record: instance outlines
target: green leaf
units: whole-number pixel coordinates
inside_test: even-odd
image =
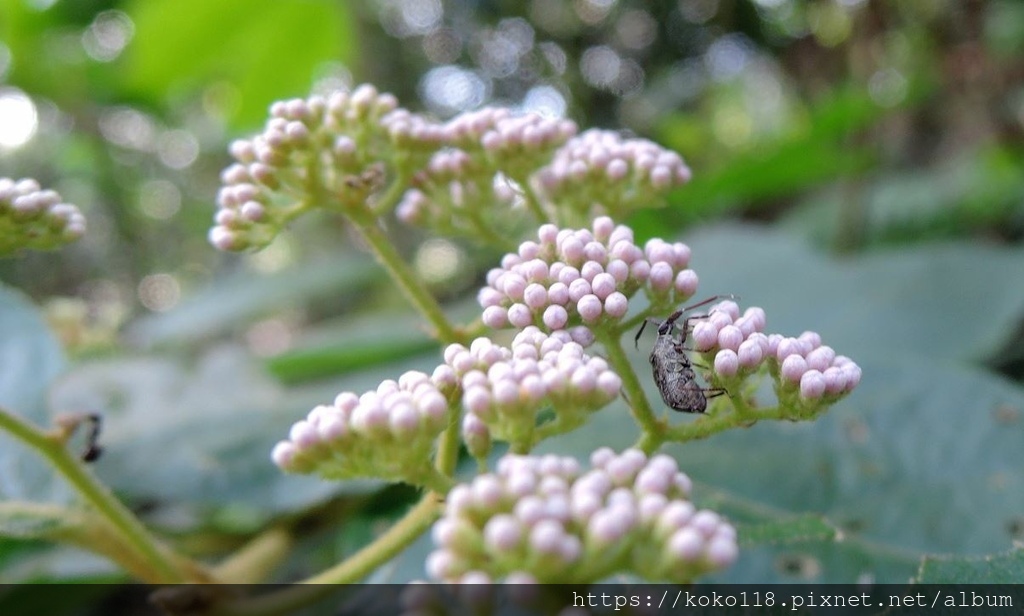
[[[75,525],[72,518],[72,512],[60,507],[14,502],[0,502],[0,536],[21,539],[54,539],[66,532]]]
[[[260,317],[269,315],[291,306],[301,306],[316,300],[333,300],[357,293],[379,278],[379,268],[368,257],[348,255],[336,260],[308,263],[269,275],[246,271],[228,277],[188,300],[172,311],[143,318],[135,322],[128,332],[129,338],[143,346],[204,342],[213,336],[238,329]]]
[[[697,501],[718,508],[738,524],[745,542],[780,537],[779,545],[744,546],[739,563],[715,581],[804,581],[851,582],[866,574],[881,582],[901,582],[913,575],[922,556],[928,553],[985,554],[1004,549],[1013,539],[1024,500],[1024,388],[963,361],[991,353],[1011,339],[1024,305],[1021,286],[1007,284],[1005,272],[1024,271],[1021,251],[952,244],[932,245],[839,261],[820,255],[785,235],[749,228],[714,228],[690,237],[694,266],[703,281],[700,297],[717,293],[738,292],[741,305],[762,305],[768,313],[768,330],[793,335],[812,328],[840,353],[853,357],[863,368],[863,381],[851,395],[815,422],[799,424],[768,422],[719,434],[709,439],[666,447],[698,485]],[[618,403],[597,414],[585,428],[542,444],[537,451],[574,455],[584,460],[598,447],[628,448],[639,433],[625,408]],[[650,400],[660,404],[643,348],[630,354]],[[812,520],[821,516],[841,533],[833,542]],[[702,419],[664,411],[671,424]],[[808,541],[795,541],[806,530]]]
[[[833,242],[851,208],[859,209],[858,217],[863,219],[864,229],[858,231],[866,243],[922,242],[926,238],[975,236],[979,230],[996,229],[1013,222],[1021,210],[1020,195],[1024,187],[1024,179],[1019,172],[1023,161],[1020,153],[1006,148],[993,146],[979,149],[930,169],[913,172],[880,172],[857,182],[830,187],[808,198],[784,215],[783,225],[825,243]]]
[[[50,424],[45,402],[46,392],[54,378],[64,370],[64,358],[62,350],[33,304],[16,290],[0,285],[0,405],[9,411],[41,426]],[[66,502],[70,497],[70,490],[32,449],[0,431],[0,500],[19,500],[53,502]]]
[[[426,334],[419,320],[409,313],[390,314],[386,313],[354,318],[345,316],[341,324],[323,326],[308,332],[303,336],[304,340],[293,349],[269,359],[267,363],[269,370],[278,378],[287,383],[340,374],[363,368],[395,361],[438,348],[438,343]]]
[[[69,585],[68,588],[109,588],[104,585],[126,581],[124,572],[111,561],[97,554],[73,547],[61,546],[48,546],[18,554],[1,572],[5,584],[15,585],[6,588],[26,589],[39,588],[38,583],[55,583],[82,582],[82,585]],[[22,613],[29,603],[21,601],[21,596],[14,593],[0,593],[0,613]],[[63,602],[50,596],[51,602],[40,602],[41,613],[57,613],[44,608]],[[80,611],[82,603],[78,602],[76,606]]]
[[[992,555],[978,557],[928,556],[922,559],[920,568],[913,582],[923,584],[1019,584],[1024,577],[1024,549],[1017,549]]]
[[[403,370],[417,368],[430,371],[438,361],[434,355],[349,374],[345,378],[298,389],[283,389],[238,348],[224,347],[213,350],[187,366],[169,359],[138,357],[93,361],[79,367],[59,382],[54,393],[54,400],[76,400],[104,412],[103,455],[94,465],[96,473],[111,487],[130,498],[154,502],[230,505],[264,517],[313,505],[340,494],[360,494],[378,489],[380,481],[329,482],[314,477],[283,474],[269,459],[274,443],[287,437],[291,424],[304,417],[313,406],[331,402],[342,389],[361,393],[375,387],[385,378],[397,378]]]
[[[222,0],[214,3],[201,0],[135,0],[124,7],[135,24],[135,36],[125,51],[124,79],[128,88],[157,103],[170,104],[183,92],[193,94],[212,83],[228,84],[237,92],[239,102],[232,119],[236,126],[254,126],[261,122],[270,103],[277,99],[306,95],[311,87],[315,72],[328,62],[352,63],[356,36],[347,4],[317,0],[295,0],[288,2],[269,0]]]
[[[849,535],[857,535],[902,549],[926,552],[986,553],[1009,543],[1008,525],[1024,507],[1024,452],[1019,445],[1024,437],[1024,423],[1004,409],[1024,409],[1024,391],[984,372],[895,358],[887,360],[861,360],[866,377],[852,396],[813,424],[765,423],[724,433],[710,440],[673,447],[682,468],[696,478],[769,506],[792,512],[814,511],[825,515]]]
[[[768,331],[794,336],[807,329],[819,332],[825,343],[854,358],[867,353],[912,354],[953,360],[985,358],[1003,347],[1024,312],[1024,285],[1008,284],[1007,273],[1024,271],[1024,251],[974,244],[942,243],[873,252],[855,259],[839,260],[820,255],[803,242],[787,234],[749,226],[723,226],[704,229],[688,238],[693,252],[692,264],[703,282],[698,297],[722,293],[738,294],[741,306],[761,306],[767,311]]]

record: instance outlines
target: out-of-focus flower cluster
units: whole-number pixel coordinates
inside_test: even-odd
[[[591,230],[560,229],[552,224],[544,224],[538,231],[538,241],[523,241],[517,253],[504,255],[500,268],[492,269],[487,276],[487,285],[477,295],[483,310],[483,323],[493,328],[537,326],[548,331],[581,326],[593,326],[621,320],[629,309],[628,299],[643,287],[654,306],[673,306],[687,300],[696,292],[698,275],[689,267],[690,249],[683,243],[670,244],[659,239],[652,239],[642,248],[634,243],[632,230],[622,225],[616,226],[610,217],[598,217]]]
[[[240,250],[263,247],[270,242],[289,220],[301,212],[314,207],[360,207],[387,182],[388,164],[401,157],[408,164],[421,164],[444,143],[442,126],[397,107],[394,95],[378,92],[373,86],[363,85],[350,92],[336,92],[327,97],[317,96],[274,103],[270,109],[270,117],[262,133],[251,139],[234,141],[229,150],[237,162],[223,171],[215,224],[208,235],[212,244],[222,250]]]
[[[63,202],[61,196],[54,190],[42,189],[36,180],[28,178],[17,180],[0,177],[0,256],[12,254],[24,249],[51,250],[78,239],[86,232],[86,220],[76,206]]]
[[[631,573],[652,581],[686,583],[703,574],[729,566],[738,555],[735,529],[714,512],[696,509],[689,499],[691,481],[669,456],[658,455],[648,459],[640,450],[628,450],[618,455],[604,447],[591,455],[592,470],[582,471],[575,459],[552,456],[536,457],[507,455],[499,461],[496,474],[481,475],[449,492],[443,517],[435,524],[432,534],[437,549],[427,558],[427,573],[433,580],[463,583],[485,583],[495,581],[539,583],[590,583],[621,573]]]
[[[734,301],[723,301],[710,309],[706,318],[695,319],[692,329],[692,343],[695,351],[712,366],[716,381],[728,389],[765,366],[775,380],[780,402],[818,408],[823,403],[830,403],[853,390],[860,381],[861,369],[849,358],[836,353],[831,347],[823,345],[818,333],[808,331],[795,338],[763,333],[766,323],[766,316],[763,308],[750,307],[742,314]]]
[[[314,208],[334,208],[351,213],[364,208],[373,216],[384,214],[397,203],[397,215],[403,221],[485,242],[505,241],[529,219],[578,221],[606,213],[621,217],[637,208],[662,204],[669,189],[689,181],[690,171],[679,155],[644,139],[627,139],[612,131],[590,130],[578,136],[573,121],[530,113],[517,115],[507,108],[491,107],[464,113],[442,124],[399,107],[394,95],[379,93],[372,85],[362,85],[349,92],[276,102],[261,135],[233,142],[229,150],[236,162],[223,171],[215,223],[208,236],[212,244],[223,251],[265,247],[291,219]]]
[[[542,438],[570,430],[584,423],[590,414],[604,407],[618,396],[622,384],[619,376],[609,368],[604,359],[587,355],[582,345],[563,329],[549,335],[532,326],[516,335],[510,349],[496,345],[486,338],[478,338],[467,348],[459,344],[450,345],[445,352],[445,363],[434,372],[434,380],[443,390],[457,386],[462,391],[462,403],[465,410],[462,426],[463,439],[472,455],[481,459],[489,453],[492,440],[503,440],[522,450],[528,450]],[[554,418],[538,426],[538,416],[546,409],[552,409]]]
[[[591,128],[571,140],[557,152],[551,163],[537,172],[535,181],[547,199],[579,214],[580,218],[604,213],[619,218],[639,208],[662,205],[669,190],[689,182],[692,173],[679,155],[645,139],[623,137],[616,132]]]
[[[435,154],[424,169],[413,177],[414,188],[406,193],[397,209],[397,214],[404,222],[430,227],[452,234],[504,237],[510,225],[523,218],[522,207],[508,207],[516,201],[517,185],[522,186],[532,172],[551,160],[554,151],[576,133],[576,125],[568,120],[545,117],[534,113],[515,115],[507,108],[490,107],[456,116],[442,127],[448,148]]]
[[[450,420],[448,402],[429,377],[422,372],[410,371],[402,375],[398,381],[386,380],[376,389],[358,396],[351,392],[343,392],[336,397],[333,404],[316,406],[306,418],[292,425],[288,440],[279,442],[273,449],[272,460],[283,470],[296,473],[315,473],[326,478],[339,479],[370,477],[401,481],[422,485],[435,439],[447,426]]]

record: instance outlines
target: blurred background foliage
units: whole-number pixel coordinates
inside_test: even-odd
[[[1012,547],[1024,537],[1024,359],[1021,322],[1024,299],[1024,4],[1011,0],[657,0],[370,0],[359,2],[316,0],[0,0],[0,176],[32,176],[81,207],[90,222],[87,237],[62,251],[0,261],[0,279],[38,303],[73,361],[41,407],[54,411],[85,405],[107,414],[106,453],[96,470],[155,524],[197,554],[222,554],[272,521],[303,524],[303,542],[281,577],[309,574],[363,545],[411,495],[404,489],[283,477],[269,462],[269,448],[304,411],[343,388],[362,391],[411,367],[430,370],[439,354],[401,298],[336,219],[302,220],[264,252],[242,256],[218,254],[205,241],[229,141],[260,129],[269,102],[368,82],[397,95],[403,106],[445,118],[489,103],[571,117],[583,127],[606,127],[646,136],[680,152],[695,172],[666,209],[643,211],[630,220],[640,237],[682,237],[692,244],[703,293],[732,292],[767,310],[772,331],[820,330],[826,342],[863,363],[864,383],[852,397],[815,426],[762,426],[673,451],[704,488],[698,495],[742,523],[749,551],[723,580],[904,581],[929,554],[930,571],[972,571],[972,558],[997,552],[1018,574],[1024,567]],[[475,315],[473,291],[498,255],[395,226],[390,227],[405,253],[453,312],[468,321]],[[42,544],[0,540],[0,573],[13,580],[110,575],[102,562]],[[582,456],[601,443],[625,447],[635,436],[620,405],[601,413],[592,428],[545,447]],[[423,575],[420,544],[380,575],[397,581]],[[9,315],[30,309],[17,297],[4,304]],[[57,352],[44,341],[32,347],[49,358]],[[27,496],[0,484],[0,497]],[[950,553],[964,558],[940,567]]]

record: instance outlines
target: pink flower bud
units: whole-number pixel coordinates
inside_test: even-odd
[[[685,562],[690,562],[695,561],[703,555],[704,545],[705,543],[703,537],[694,529],[687,527],[675,532],[671,537],[668,543],[668,551],[676,558]]]
[[[719,330],[718,335],[718,346],[723,349],[728,349],[733,351],[737,350],[744,339],[743,335],[739,328],[734,325],[726,325]]]
[[[522,276],[515,273],[509,272],[502,278],[503,289],[504,293],[510,298],[515,301],[521,301],[527,284],[526,279]]]
[[[748,339],[740,344],[737,353],[739,363],[741,367],[747,370],[751,370],[757,367],[763,357],[763,352],[760,344],[757,339]]]
[[[610,274],[617,284],[620,284],[624,282],[628,279],[630,271],[629,265],[620,259],[614,259],[609,262],[605,268],[607,273]]]
[[[818,399],[823,395],[826,387],[826,382],[822,373],[816,370],[809,370],[803,374],[800,380],[800,390],[802,398],[811,399]]]
[[[696,291],[699,281],[697,274],[692,269],[684,269],[677,274],[675,280],[675,288],[677,293],[687,298],[692,296]]]
[[[541,285],[537,283],[530,283],[525,289],[523,295],[523,301],[530,309],[538,309],[548,303],[547,290]]]
[[[594,323],[600,318],[603,312],[603,306],[601,301],[596,295],[590,294],[582,297],[577,304],[577,311],[585,323]]]
[[[819,371],[824,372],[827,368],[831,366],[836,355],[833,349],[828,346],[819,346],[806,355],[806,359],[809,367]]]
[[[724,377],[731,377],[737,374],[739,366],[739,360],[736,352],[727,348],[721,350],[716,354],[714,362],[714,369],[717,374]]]
[[[546,308],[543,314],[543,321],[546,327],[552,330],[556,330],[564,328],[568,321],[569,314],[564,307],[560,305],[551,305]]]
[[[805,331],[797,338],[810,346],[808,351],[818,348],[822,343],[820,335],[818,333],[811,331]]]
[[[651,271],[651,265],[645,260],[640,259],[632,262],[630,266],[630,274],[635,280],[642,283],[647,281],[650,277]]]
[[[838,395],[845,391],[847,383],[847,374],[842,368],[834,367],[829,367],[822,371],[825,381],[825,390],[828,395]]]
[[[571,264],[580,264],[584,259],[584,243],[574,236],[569,236],[559,245],[559,250],[565,261]]]
[[[595,340],[595,337],[592,331],[586,326],[577,326],[568,331],[573,341],[585,348],[593,344]]]
[[[533,315],[529,308],[525,304],[517,303],[509,307],[507,316],[508,320],[514,327],[523,328],[532,324],[533,320]]]
[[[606,242],[614,230],[615,226],[613,220],[607,216],[601,216],[594,219],[592,226],[594,235],[597,240],[604,242]]]
[[[274,464],[279,467],[286,470],[291,466],[297,453],[297,448],[293,443],[286,441],[279,441],[274,447],[272,451],[271,457]]]
[[[568,303],[570,299],[570,295],[568,286],[560,282],[555,282],[550,285],[547,290],[548,300],[553,304],[564,305]]]
[[[653,290],[657,292],[665,292],[670,288],[674,281],[674,276],[671,265],[662,261],[652,262],[649,278],[650,284]]]
[[[605,168],[605,173],[609,180],[614,181],[618,181],[624,178],[628,172],[628,164],[623,160],[619,158],[611,159]]]
[[[776,355],[779,361],[785,361],[789,356],[798,355],[802,356],[802,346],[798,340],[793,338],[782,338],[778,342]]]
[[[710,350],[718,344],[719,330],[713,323],[707,320],[701,320],[696,322],[693,327],[692,334],[695,349],[702,352]]]
[[[598,261],[585,261],[580,269],[581,275],[585,280],[592,283],[595,277],[603,272],[603,267]]]
[[[805,359],[799,355],[794,354],[786,357],[783,361],[781,367],[781,374],[783,378],[793,384],[800,383],[804,375],[808,369],[807,363]]]
[[[537,258],[540,251],[540,247],[538,243],[531,241],[525,241],[520,244],[518,251],[519,256],[525,261]]]
[[[493,329],[502,329],[508,325],[508,312],[506,309],[496,305],[486,307],[482,315],[482,320],[485,325]]]
[[[579,302],[584,297],[592,294],[592,287],[590,282],[583,278],[578,278],[569,284],[568,289],[569,300],[573,302]]]
[[[616,280],[610,273],[600,273],[595,275],[591,283],[592,291],[599,299],[604,300],[616,290]]]

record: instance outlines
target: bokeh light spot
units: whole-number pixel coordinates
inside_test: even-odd
[[[159,139],[157,153],[162,163],[173,169],[183,169],[189,166],[197,159],[199,152],[199,142],[193,134],[184,130],[177,129],[164,132]]]
[[[906,96],[908,87],[907,79],[896,68],[887,68],[875,72],[869,79],[868,88],[870,97],[878,104],[883,107],[892,107],[902,102]]]
[[[141,187],[138,204],[140,209],[145,215],[158,220],[168,220],[180,211],[182,200],[180,191],[175,184],[167,180],[156,179],[145,182]]]
[[[12,149],[20,147],[32,139],[38,128],[38,115],[36,107],[31,98],[18,89],[12,88],[0,88],[0,147]]]
[[[115,10],[108,10],[98,14],[90,25],[82,34],[82,45],[86,52],[92,59],[102,62],[111,62],[119,56],[134,34],[134,23],[125,13]]]
[[[488,83],[474,71],[455,65],[448,65],[435,68],[427,72],[422,79],[420,86],[421,97],[432,110],[440,115],[450,115],[479,107],[488,98]]]
[[[462,256],[458,247],[448,240],[435,238],[425,241],[419,248],[415,256],[414,263],[416,270],[427,283],[434,284],[445,282],[451,278],[457,273]]]
[[[137,293],[140,302],[147,308],[156,312],[166,311],[174,307],[180,299],[180,285],[174,276],[164,273],[147,275],[139,283]]]
[[[550,117],[564,117],[567,110],[567,103],[564,97],[555,87],[548,85],[540,85],[530,89],[525,96],[521,106],[522,110],[526,112],[533,112]]]

